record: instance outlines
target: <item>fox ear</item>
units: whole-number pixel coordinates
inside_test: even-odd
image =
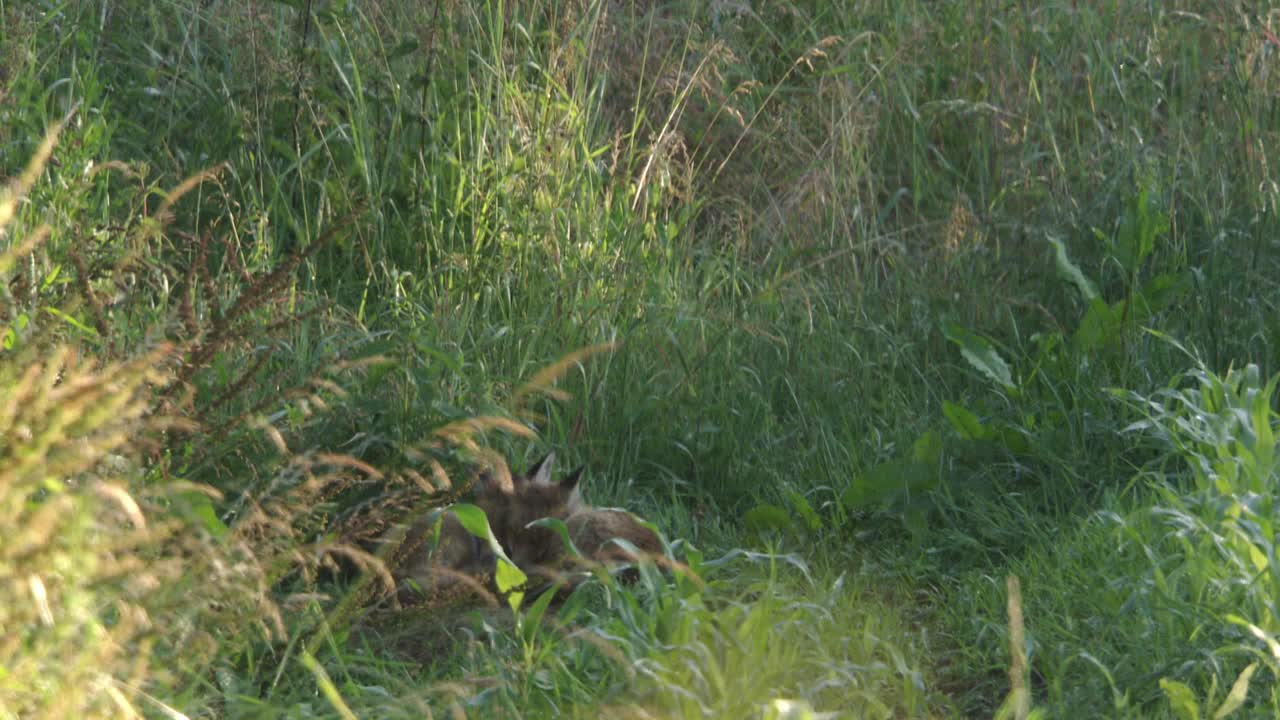
[[[547,486],[551,484],[551,475],[555,460],[555,453],[551,452],[535,465],[530,473],[530,481],[535,485]]]
[[[560,484],[561,489],[566,489],[571,491],[566,501],[566,505],[570,514],[575,513],[585,508],[586,504],[583,498],[579,482],[583,473],[585,466],[580,466],[568,475]]]

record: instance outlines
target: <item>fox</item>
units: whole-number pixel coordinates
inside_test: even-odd
[[[484,512],[493,535],[514,564],[529,573],[546,577],[560,577],[560,570],[593,562],[609,566],[636,559],[614,539],[625,540],[644,555],[659,556],[664,552],[660,537],[625,511],[592,507],[584,501],[580,486],[581,467],[558,482],[551,479],[556,458],[553,452],[535,464],[528,474],[511,476],[509,485],[490,473],[478,478],[474,504]],[[470,533],[450,510],[422,517],[409,528],[399,546],[398,598],[401,603],[449,604],[478,599],[492,601],[491,583],[498,559],[486,540]],[[557,531],[536,522],[546,517],[562,521],[582,558],[574,558]]]
[[[627,548],[614,540],[623,540],[643,556],[656,557],[664,553],[662,541],[654,531],[643,525],[630,513],[623,510],[592,507],[583,498],[580,482],[582,467],[575,470],[559,483],[551,480],[550,467],[540,472],[514,479],[514,491],[510,498],[511,506],[503,521],[505,536],[501,536],[514,562],[525,571],[553,577],[559,576],[562,569],[595,563],[608,567],[637,560]],[[581,557],[575,557],[559,534],[549,528],[533,524],[544,517],[564,521],[570,541]],[[633,574],[624,575],[624,579],[633,579]]]
[[[414,522],[400,538],[389,535],[384,541],[396,544],[392,553],[397,581],[397,599],[402,604],[450,604],[476,599],[493,601],[491,586],[498,558],[487,539],[471,533],[450,509],[433,511]],[[534,520],[545,516],[565,520],[576,510],[581,497],[575,493],[577,475],[558,483],[552,482],[551,475],[556,457],[551,453],[535,464],[527,475],[512,475],[508,481],[493,472],[482,472],[476,483],[474,504],[483,511],[493,536],[517,566],[535,564],[544,561],[544,553],[558,538],[553,530],[528,525]]]
[[[407,528],[392,529],[381,541],[390,548],[388,555],[396,583],[396,605],[445,605],[477,600],[493,600],[489,587],[496,567],[497,558],[487,539],[476,536],[465,527],[452,509],[446,508],[432,511],[414,520]],[[508,483],[487,469],[478,476],[474,490],[474,504],[482,510],[491,523],[509,510],[515,477]],[[533,472],[540,472],[545,460]]]

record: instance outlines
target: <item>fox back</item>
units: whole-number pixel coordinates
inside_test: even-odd
[[[586,508],[569,516],[566,522],[570,537],[584,558],[606,564],[636,560],[629,549],[614,541],[623,539],[643,555],[654,556],[663,554],[663,545],[657,534],[641,524],[629,513],[622,510]]]

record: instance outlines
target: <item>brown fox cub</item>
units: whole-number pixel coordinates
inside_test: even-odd
[[[466,599],[493,599],[493,594],[488,588],[496,567],[496,556],[487,539],[477,536],[465,527],[454,510],[446,508],[432,511],[412,524],[401,536],[393,530],[382,541],[394,544],[390,559],[397,582],[399,601],[411,604],[425,601],[431,604],[448,604]],[[484,472],[477,481],[474,504],[483,512],[495,537],[504,548],[510,547],[510,517],[517,504],[514,487],[523,487],[532,482],[532,478],[514,476],[507,482],[492,472]],[[533,477],[548,476],[555,457],[549,455],[532,468]]]
[[[624,540],[645,556],[657,556],[663,554],[663,545],[656,533],[639,523],[634,516],[623,510],[595,508],[584,502],[579,484],[581,467],[557,484],[550,480],[550,467],[540,466],[540,471],[529,477],[516,479],[509,509],[504,518],[504,535],[499,535],[514,562],[526,571],[553,574],[558,568],[587,561],[609,565],[635,560],[631,553],[615,540]],[[583,558],[573,558],[559,534],[549,528],[531,524],[544,517],[564,521],[570,540]]]
[[[553,482],[554,453],[536,464],[528,475],[512,476],[510,486],[490,474],[480,477],[474,505],[483,510],[494,537],[517,566],[526,571],[553,575],[556,569],[575,562],[556,530],[532,523],[545,517],[564,521],[573,544],[586,560],[607,564],[634,559],[613,539],[624,539],[645,555],[660,555],[664,549],[658,536],[625,511],[588,507],[579,490],[580,469],[559,482]],[[438,603],[494,597],[488,588],[498,560],[488,541],[469,532],[451,510],[433,512],[410,527],[395,554],[401,601]]]

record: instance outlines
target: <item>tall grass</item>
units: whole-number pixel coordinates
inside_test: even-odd
[[[35,528],[31,507],[68,508],[48,554],[6,560],[21,628],[47,627],[30,577],[43,582],[55,622],[117,631],[120,649],[152,637],[174,679],[103,656],[94,666],[116,680],[80,687],[137,688],[191,714],[599,713],[730,715],[849,707],[877,716],[994,714],[1010,687],[1006,575],[1021,577],[1026,694],[1048,715],[1220,712],[1248,666],[1244,713],[1274,705],[1263,522],[1271,477],[1255,453],[1267,385],[1226,368],[1275,374],[1274,10],[1268,6],[1164,4],[708,3],[240,3],[121,0],[103,3],[0,3],[0,174],[19,177],[50,124],[71,117],[56,151],[24,178],[5,231],[0,313],[7,406],[17,408],[4,451],[38,464],[87,437],[88,450],[64,471],[23,474],[4,527]],[[422,627],[428,657],[375,630],[370,652],[353,649],[362,632],[331,612],[347,590],[315,569],[340,546],[334,520],[438,469],[454,478],[478,450],[524,463],[538,441],[589,465],[593,498],[639,508],[697,547],[797,550],[816,571],[811,581],[760,575],[729,562],[698,589],[655,579],[648,589],[605,588],[558,632],[455,618]],[[186,656],[178,629],[272,607],[280,621],[221,633]],[[2,667],[66,668],[74,648],[40,638],[14,650]],[[246,571],[188,613],[169,604],[204,589],[196,557]],[[500,417],[519,432],[489,432],[461,452],[434,431],[472,417]],[[523,380],[579,347],[618,345],[529,394]],[[138,599],[124,579],[92,580],[128,553],[167,590]],[[1176,393],[1139,406],[1158,444],[1124,431],[1136,418],[1111,387],[1149,398],[1168,385]],[[1179,339],[1205,359],[1198,396],[1186,395],[1183,352],[1145,328]],[[145,634],[96,611],[117,601],[159,617]],[[10,712],[22,715],[81,677],[67,675]],[[84,418],[52,444],[34,442],[62,417]],[[82,707],[107,714],[111,691],[93,690]],[[95,390],[78,405],[58,394],[78,381]],[[62,591],[95,611],[59,614]],[[1231,464],[1250,465],[1251,486],[1235,487]],[[1190,460],[1190,486],[1173,469],[1176,457]],[[56,582],[48,567],[82,567]],[[26,373],[50,389],[32,396]]]
[[[5,307],[8,329],[0,372],[1,503],[6,540],[0,562],[4,610],[0,614],[1,712],[10,717],[118,717],[150,712],[174,713],[180,685],[254,636],[255,627],[269,633],[283,628],[275,603],[266,594],[266,567],[275,560],[268,544],[260,553],[230,537],[219,543],[196,520],[219,494],[211,488],[164,477],[167,464],[155,461],[165,445],[165,433],[188,431],[192,423],[166,411],[165,390],[176,382],[178,352],[169,343],[119,349],[103,318],[82,262],[75,258],[81,290],[61,302],[19,313],[20,299]],[[0,195],[0,229],[13,239],[0,257],[7,288],[44,250],[49,238],[69,225],[27,225],[19,208],[37,182],[56,145],[59,127],[54,126],[23,173],[11,180]],[[219,627],[243,627],[241,639],[218,638]],[[42,294],[55,284],[56,270],[43,278]]]

